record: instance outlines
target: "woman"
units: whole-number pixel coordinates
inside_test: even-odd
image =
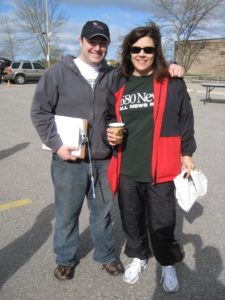
[[[120,70],[124,82],[114,95],[115,99],[109,99],[109,108],[108,121],[116,115],[117,121],[126,123],[126,136],[123,145],[117,147],[108,169],[108,176],[113,193],[117,192],[123,227],[127,237],[125,249],[125,254],[134,259],[126,268],[123,279],[126,282],[131,284],[137,281],[141,272],[145,269],[151,253],[149,245],[148,232],[150,237],[152,249],[155,257],[162,267],[162,277],[163,287],[166,292],[176,292],[179,286],[174,265],[182,260],[183,254],[178,243],[174,237],[175,223],[176,221],[174,187],[173,179],[181,172],[181,167],[187,170],[187,177],[195,166],[191,156],[196,148],[193,124],[193,114],[189,96],[183,80],[171,78],[167,70],[167,64],[162,52],[160,33],[158,28],[153,22],[147,26],[135,28],[125,37],[122,46],[122,58]],[[106,132],[108,141],[111,146],[115,146],[119,143],[109,127]]]

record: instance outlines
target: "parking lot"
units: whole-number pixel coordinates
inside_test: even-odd
[[[184,261],[177,266],[178,277],[180,282],[180,289],[178,293],[171,295],[166,295],[159,283],[161,271],[154,258],[150,259],[148,266],[138,282],[133,285],[128,285],[123,282],[121,277],[111,277],[96,263],[92,259],[93,248],[88,225],[88,210],[85,202],[80,220],[81,246],[79,252],[80,262],[76,269],[74,278],[67,282],[59,282],[52,276],[55,265],[52,250],[52,242],[54,219],[53,191],[50,175],[50,153],[41,150],[41,143],[31,123],[29,114],[32,98],[36,84],[13,85],[9,87],[0,84],[0,175],[0,300],[71,300],[98,300],[111,300],[115,299],[124,300],[162,300],[166,299],[203,300],[225,299],[225,224],[224,220],[225,202],[225,89],[216,90],[211,93],[213,99],[211,103],[203,104],[205,89],[198,83],[187,82],[188,89],[191,97],[195,118],[196,139],[198,148],[194,157],[198,168],[204,172],[208,179],[208,194],[199,200],[188,214],[184,214],[181,209],[177,206],[177,237],[183,244],[185,255]],[[131,261],[122,253],[125,241],[121,226],[116,200],[112,212],[114,233],[118,252],[125,265]]]

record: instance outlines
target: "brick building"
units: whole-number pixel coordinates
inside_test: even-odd
[[[193,62],[187,73],[187,74],[205,76],[225,79],[225,38],[216,39],[209,39],[195,40],[191,40],[187,42],[190,47],[198,47],[199,49],[198,53]],[[175,42],[175,58],[179,63],[178,54],[179,48],[181,42]]]

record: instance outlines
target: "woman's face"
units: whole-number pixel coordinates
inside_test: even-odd
[[[133,75],[138,76],[143,76],[147,75],[151,73],[155,55],[155,46],[152,38],[146,36],[141,38],[132,45],[130,52],[131,57],[131,61],[133,64],[134,68]],[[145,49],[139,49],[141,48],[147,48]]]

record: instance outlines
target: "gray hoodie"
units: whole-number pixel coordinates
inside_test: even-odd
[[[105,132],[105,118],[107,106],[106,102],[108,90],[114,79],[115,72],[106,65],[101,68],[93,91],[91,87],[85,79],[80,73],[73,60],[75,58],[69,55],[62,60],[56,63],[43,75],[38,84],[33,99],[31,110],[31,119],[43,143],[49,147],[55,152],[63,145],[60,137],[57,133],[56,126],[54,120],[54,114],[58,115],[81,118],[87,119],[89,124],[89,137],[92,159],[106,159],[111,153],[111,149],[103,140],[103,136]]]

